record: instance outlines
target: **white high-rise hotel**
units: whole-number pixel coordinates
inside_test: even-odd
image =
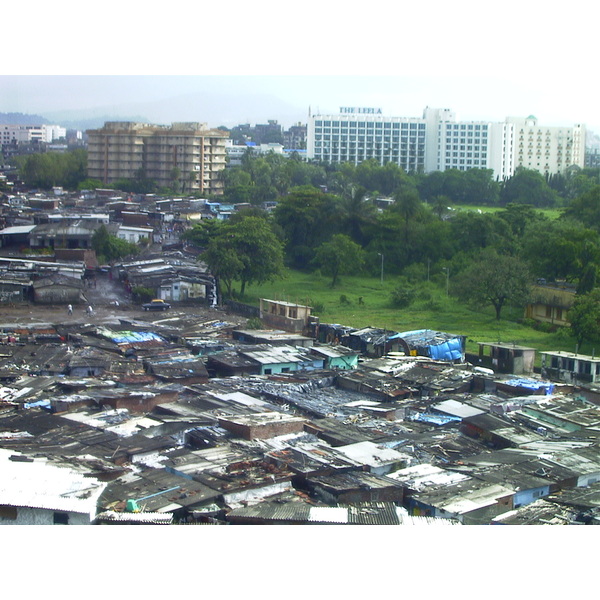
[[[379,108],[341,107],[339,114],[309,114],[307,137],[307,158],[334,163],[347,162],[357,164],[368,159],[376,159],[381,165],[392,161],[408,172],[427,172],[457,169],[485,168],[492,170],[496,179],[510,177],[519,166],[536,170],[543,174],[562,173],[571,165],[584,166],[585,142],[585,128],[582,124],[571,127],[540,127],[534,117],[524,119],[510,118],[498,123],[482,121],[456,121],[455,114],[449,109],[425,108],[422,118],[386,117]]]

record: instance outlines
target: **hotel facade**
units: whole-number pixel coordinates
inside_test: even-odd
[[[333,163],[349,162],[356,165],[365,160],[374,159],[381,165],[391,161],[411,173],[441,171],[452,169],[466,170],[473,168],[492,169],[495,178],[504,179],[512,176],[516,168],[520,166],[536,170],[543,174],[562,173],[573,165],[583,168],[585,156],[585,128],[582,124],[571,127],[538,127],[534,116],[527,119],[508,118],[503,122],[471,121],[457,121],[454,113],[450,109],[426,108],[421,118],[392,117],[384,115],[380,108],[342,107],[338,114],[309,114],[307,136],[307,158]]]

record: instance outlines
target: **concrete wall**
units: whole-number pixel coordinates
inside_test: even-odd
[[[68,525],[90,525],[93,518],[93,515],[68,512],[48,510],[39,508],[19,507],[14,507],[16,511],[16,519],[0,517],[0,526],[7,525],[53,525],[55,512],[63,515],[67,515]]]

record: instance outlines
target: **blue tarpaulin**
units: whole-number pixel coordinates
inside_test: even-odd
[[[457,338],[451,339],[441,344],[433,346],[429,346],[429,356],[434,359],[439,360],[458,360],[462,358],[462,344],[460,339]]]

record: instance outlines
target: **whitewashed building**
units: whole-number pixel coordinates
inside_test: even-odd
[[[533,116],[525,118],[509,117],[503,122],[457,120],[452,109],[425,107],[422,118],[385,116],[381,108],[341,107],[338,113],[309,113],[307,132],[307,158],[332,163],[348,162],[356,165],[368,159],[374,159],[381,165],[391,162],[397,164],[407,172],[429,172],[456,169],[463,171],[474,168],[491,169],[495,178],[504,179],[512,176],[516,168],[523,167],[545,174],[563,173],[571,166],[585,167],[585,126],[580,124],[569,127],[541,127]]]
[[[571,127],[552,127],[538,125],[537,119],[532,115],[526,118],[508,117],[505,121],[513,126],[515,139],[514,150],[514,158],[515,168],[522,167],[538,171],[543,174],[553,174],[564,173],[570,166],[576,166],[581,168],[585,167],[585,154],[586,132],[585,125],[577,124]]]
[[[95,522],[99,498],[108,484],[68,468],[55,466],[43,460],[27,458],[14,452],[0,449],[0,525],[88,525]]]

